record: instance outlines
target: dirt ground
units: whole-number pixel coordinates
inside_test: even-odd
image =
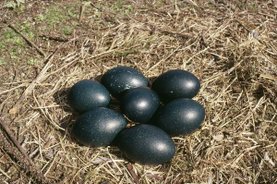
[[[277,154],[276,150],[277,122],[277,0],[259,1],[192,0],[176,1],[130,1],[120,0],[108,1],[46,0],[42,1],[28,0],[5,0],[0,2],[0,120],[1,124],[0,139],[0,183],[97,183],[101,184],[150,183],[175,183],[248,183],[277,183]],[[193,72],[201,81],[201,90],[195,98],[205,106],[207,115],[201,129],[188,136],[173,137],[177,151],[171,163],[155,166],[147,166],[127,162],[116,147],[92,148],[80,146],[70,138],[69,130],[76,116],[66,103],[67,89],[79,80],[93,78],[118,65],[132,66],[140,70],[148,77],[155,77],[165,71],[178,68]]]

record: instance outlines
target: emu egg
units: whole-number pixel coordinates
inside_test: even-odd
[[[103,107],[108,105],[110,101],[110,95],[108,91],[103,85],[96,81],[90,80],[81,80],[72,86],[69,92],[68,99],[70,106],[75,110],[79,112],[83,112],[88,111],[96,107]]]
[[[148,88],[140,87],[141,88],[136,88],[128,90],[125,92],[121,99],[121,109],[126,116],[131,120],[135,122],[142,123],[147,123],[152,117],[155,113],[158,108],[160,103],[158,95],[152,90]]]
[[[175,151],[175,147],[174,143],[168,134],[167,134],[162,130],[152,125],[144,124],[140,124],[133,127],[125,129],[119,133],[116,139],[116,144],[126,157],[132,161],[137,162],[143,164],[151,164],[149,165],[161,164],[169,161],[173,158]]]
[[[102,77],[101,80],[102,84],[107,88],[114,97],[118,98],[122,92],[128,89],[140,87],[146,87],[148,84],[148,79],[139,71],[133,68],[124,66],[120,66],[113,68],[105,73]]]
[[[72,136],[80,143],[87,146],[97,147],[102,146],[106,146],[110,145],[116,136],[120,131],[126,127],[127,122],[123,116],[119,113],[113,110],[103,107],[98,107],[81,115],[76,121],[72,129]]]
[[[158,112],[158,116],[155,121],[155,125],[159,127],[169,134],[172,135],[183,135],[188,134],[194,131],[200,127],[202,122],[204,121],[205,115],[205,110],[203,106],[197,102],[191,99],[177,99],[175,100],[170,102],[162,108],[160,112]]]
[[[200,82],[196,76],[189,72],[188,71],[176,69],[177,70],[171,70],[166,72],[162,74],[153,82],[152,89],[156,91],[160,97],[162,101],[168,102],[169,101],[179,98],[193,98],[198,92],[200,88]]]

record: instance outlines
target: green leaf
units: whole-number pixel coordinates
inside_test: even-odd
[[[14,9],[18,6],[17,5],[16,3],[12,1],[9,1],[4,4],[4,8],[7,8]]]
[[[25,0],[16,0],[17,4],[21,4],[25,3]]]
[[[0,58],[0,65],[3,65],[7,63],[3,60],[5,59]]]

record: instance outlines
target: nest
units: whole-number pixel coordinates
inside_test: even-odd
[[[41,62],[33,68],[21,64],[1,65],[0,93],[0,107],[2,128],[0,133],[1,141],[0,158],[0,180],[7,183],[27,183],[31,181],[40,183],[124,183],[277,183],[276,171],[277,99],[277,82],[276,4],[268,2],[244,3],[240,2],[228,3],[224,1],[212,1],[201,3],[201,1],[190,1],[171,3],[144,4],[124,1],[120,10],[114,8],[114,2],[83,4],[78,19],[72,21],[79,22],[74,33],[65,39],[54,40],[52,36],[45,40],[38,39],[33,42],[46,56],[38,52],[35,47],[26,46],[30,53],[37,55]],[[78,145],[69,135],[70,127],[75,117],[66,101],[67,89],[79,80],[86,79],[98,79],[106,70],[119,65],[131,66],[138,69],[148,77],[153,78],[170,69],[183,69],[194,73],[201,81],[201,90],[195,98],[206,107],[206,119],[201,129],[187,136],[173,138],[177,146],[177,151],[171,163],[157,166],[147,166],[127,162],[116,147],[98,148],[90,148]],[[75,11],[79,12],[79,7],[75,6]],[[57,3],[57,7],[62,5]]]

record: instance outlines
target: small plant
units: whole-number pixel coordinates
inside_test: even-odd
[[[54,25],[63,21],[64,19],[65,21],[65,15],[64,17],[63,11],[55,7],[52,7],[51,9],[50,7],[44,15],[40,15],[39,18],[40,19],[43,21],[46,21],[50,26],[54,26]]]
[[[13,9],[20,8],[25,2],[25,0],[16,0],[12,1],[7,1],[4,5],[5,8]]]
[[[2,47],[6,47],[4,46],[11,44],[21,47],[24,46],[24,41],[19,37],[17,37],[19,36],[10,29],[8,28],[6,29],[5,30],[3,34],[4,38],[0,43],[0,48]]]
[[[0,66],[6,64],[6,63],[3,58],[0,58]]]
[[[11,51],[10,54],[10,58],[13,60],[18,60],[19,59],[18,54],[16,51],[16,50],[13,49],[12,53]]]
[[[1,41],[0,44],[0,50],[4,49],[5,47],[4,43]]]
[[[112,5],[112,9],[116,12],[121,12],[125,14],[126,15],[131,14],[129,13],[133,12],[133,8],[132,5],[123,4],[125,3],[121,0],[118,0]]]
[[[25,21],[24,21],[20,27],[23,33],[31,39],[34,38],[35,35],[34,34],[32,31],[32,27],[30,23],[31,22]]]
[[[27,64],[32,65],[36,65],[38,62],[38,60],[33,58],[29,59],[27,62]]]
[[[65,26],[63,29],[64,36],[65,35],[71,35],[73,32],[73,28],[69,26]]]

